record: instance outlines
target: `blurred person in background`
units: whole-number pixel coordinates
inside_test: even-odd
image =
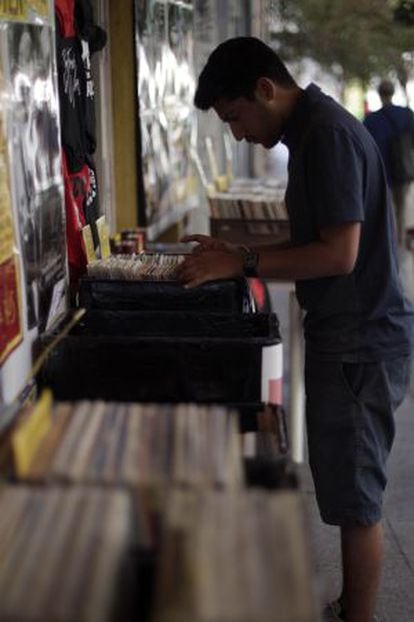
[[[377,88],[383,106],[377,111],[368,113],[364,120],[364,124],[375,140],[380,150],[385,167],[388,182],[391,189],[397,224],[398,238],[400,245],[404,245],[407,227],[414,224],[414,201],[413,197],[414,163],[414,114],[410,108],[393,104],[392,101],[395,91],[393,83],[389,80],[382,80]],[[410,135],[412,145],[408,152],[408,162],[403,162],[404,155],[398,145],[398,137],[403,133]]]

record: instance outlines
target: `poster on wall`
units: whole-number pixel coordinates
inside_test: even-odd
[[[1,366],[8,356],[22,340],[20,289],[19,276],[19,266],[15,248],[15,241],[8,170],[7,153],[7,144],[3,114],[3,106],[1,106],[0,123],[0,364]],[[4,92],[3,74],[0,67],[0,93]]]
[[[219,19],[216,0],[194,0],[195,9],[194,18],[194,27],[196,47],[195,63],[196,75],[198,76],[206,63],[209,55],[218,43],[219,39],[218,25]]]
[[[191,157],[191,145],[194,141],[196,117],[192,101],[195,87],[193,53],[193,5],[191,1],[173,0],[136,0],[135,7],[139,113],[141,140],[141,150],[142,172],[145,190],[147,225],[155,225],[164,218],[184,211],[197,201],[197,180]]]
[[[13,175],[14,199],[16,203],[25,282],[28,328],[36,326],[43,332],[49,321],[51,309],[56,307],[56,297],[64,297],[65,267],[65,240],[58,118],[58,102],[52,74],[53,32],[50,26],[15,23],[7,29],[9,84],[11,99],[9,139],[13,142],[11,151]]]

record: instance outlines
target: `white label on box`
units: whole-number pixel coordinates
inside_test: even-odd
[[[263,347],[262,351],[261,398],[262,402],[267,403],[282,404],[282,390],[283,368],[283,355],[282,344],[280,343],[272,346]]]

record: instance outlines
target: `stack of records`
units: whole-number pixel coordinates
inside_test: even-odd
[[[218,406],[175,405],[141,405],[83,401],[78,403],[65,403],[57,405],[54,410],[52,427],[41,443],[24,477],[31,481],[39,481],[89,484],[122,485],[133,487],[156,487],[164,485],[238,487],[242,482],[242,462],[237,413]]]
[[[278,193],[274,192],[273,196],[265,192],[254,194],[231,192],[233,193],[217,193],[209,198],[210,214],[213,219],[272,220],[279,221],[283,221],[287,220],[287,214],[284,199],[284,193]]]
[[[1,621],[38,622],[103,622],[116,619],[115,612],[118,608],[117,600],[124,597],[118,594],[130,544],[131,528],[131,509],[129,496],[124,491],[111,491],[78,487],[71,489],[54,488],[40,489],[22,486],[17,487],[5,486],[0,491],[0,617]]]
[[[318,622],[315,594],[312,586],[309,553],[304,534],[304,518],[301,500],[298,493],[285,491],[271,494],[260,491],[241,490],[230,494],[223,491],[207,491],[202,494],[192,491],[174,491],[169,498],[162,541],[155,618],[157,622]]]
[[[155,281],[176,280],[176,271],[185,256],[177,254],[160,254],[156,253],[152,254],[141,253],[138,255],[113,255],[105,259],[101,259],[88,264],[87,268],[89,277],[99,279],[130,280],[146,280]]]

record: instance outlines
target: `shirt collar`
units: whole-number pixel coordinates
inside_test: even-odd
[[[291,151],[296,146],[302,135],[307,123],[308,113],[312,105],[321,98],[321,89],[313,83],[311,83],[303,90],[287,122],[281,141]]]

